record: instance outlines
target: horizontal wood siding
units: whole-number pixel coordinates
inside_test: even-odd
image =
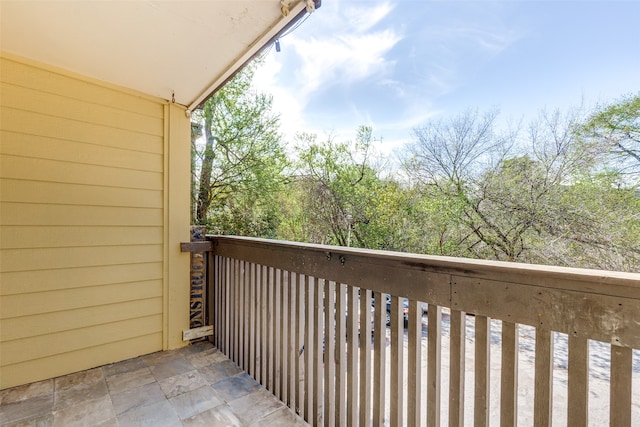
[[[0,344],[0,389],[51,377],[163,349],[164,181],[165,112],[162,102],[3,56],[0,60]]]

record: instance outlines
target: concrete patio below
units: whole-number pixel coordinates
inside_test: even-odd
[[[160,352],[52,379],[0,391],[0,426],[154,426],[246,426],[259,425],[282,426],[302,426],[307,424],[274,396],[240,369],[223,354],[209,343],[203,342],[177,350]]]

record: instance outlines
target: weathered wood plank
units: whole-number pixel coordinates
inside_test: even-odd
[[[304,392],[302,380],[303,380],[302,369],[302,356],[301,351],[303,347],[303,341],[302,332],[304,328],[303,294],[304,290],[302,286],[303,276],[292,273],[292,284],[293,294],[294,316],[292,329],[295,338],[292,342],[292,351],[291,358],[294,362],[291,369],[292,374],[290,390],[292,390],[293,396],[291,406],[301,417],[304,417],[303,396]]]
[[[517,263],[444,257],[311,244],[226,236],[217,236],[219,246],[215,249],[230,256],[244,257],[248,260],[257,257],[257,261],[299,272],[328,278],[355,286],[363,287],[431,303],[443,297],[442,306],[449,306],[450,292],[448,280],[442,282],[440,275],[448,276],[452,274],[485,280],[538,286],[550,289],[561,289],[606,295],[613,295],[638,299],[640,290],[640,274],[537,265]],[[398,283],[402,283],[402,289],[396,289]],[[452,307],[465,311],[466,307]]]
[[[336,390],[335,341],[335,302],[336,298],[335,294],[336,287],[334,281],[324,280],[324,337],[325,335],[324,345],[324,426],[334,426],[336,414],[335,395]]]
[[[583,426],[587,426],[588,422],[588,340],[582,338],[569,335],[568,362],[568,425],[578,427]]]
[[[442,311],[440,306],[428,304],[428,337],[427,386],[427,425],[435,427],[440,426],[441,394],[441,333]]]
[[[626,347],[640,348],[640,336],[635,325],[640,324],[640,287],[633,298],[612,296],[569,290],[497,281],[455,276],[452,282],[452,308],[505,320],[514,323],[525,324],[584,338],[594,339]],[[563,309],[549,309],[556,306]]]
[[[247,309],[249,313],[248,331],[249,333],[249,346],[247,356],[249,360],[247,373],[255,379],[257,378],[256,371],[256,361],[259,359],[256,353],[256,346],[258,326],[256,318],[257,313],[256,306],[257,297],[256,288],[256,263],[249,263],[248,279],[249,281],[247,304]]]
[[[408,380],[407,403],[407,425],[410,427],[418,427],[421,423],[421,414],[422,378],[421,365],[422,367],[421,352],[422,320],[422,308],[420,303],[415,300],[409,300],[408,327]]]
[[[542,328],[536,328],[536,334],[535,357],[535,387],[534,410],[534,426],[539,427],[547,426],[551,425],[552,418],[553,378],[553,336],[552,332]]]
[[[511,427],[517,425],[517,390],[518,368],[518,329],[516,324],[502,321],[502,354],[501,377],[501,389],[500,406],[501,410],[500,419],[500,423],[501,427]]]
[[[305,244],[286,246],[275,245],[266,240],[255,239],[249,240],[234,237],[231,241],[224,236],[216,237],[218,244],[215,248],[216,253],[223,253],[228,256],[240,258],[255,262],[259,262],[296,272],[368,289],[389,293],[394,293],[402,297],[428,302],[436,301],[445,306],[449,305],[450,297],[449,274],[440,272],[438,268],[431,270],[428,265],[419,264],[415,265],[408,259],[396,260],[390,251],[388,257],[370,255],[371,251],[351,248],[348,254],[330,252],[349,248],[326,247]],[[397,288],[396,283],[403,283],[402,288]],[[343,266],[341,260],[341,255],[345,261]],[[331,249],[326,252],[324,248]]]
[[[277,346],[276,341],[276,303],[277,299],[275,281],[275,269],[272,267],[267,267],[267,296],[268,300],[267,317],[268,326],[267,333],[267,389],[275,395],[276,357],[276,350]]]
[[[260,326],[261,334],[260,350],[261,354],[260,367],[261,384],[267,389],[268,377],[268,363],[269,359],[268,348],[268,341],[270,337],[268,332],[269,328],[268,317],[269,306],[268,291],[268,268],[261,264],[259,269],[260,283]]]
[[[231,359],[239,366],[241,337],[240,328],[240,320],[239,316],[240,310],[240,267],[239,265],[241,260],[235,259],[232,262],[232,270],[233,274],[232,285],[231,299],[233,307],[232,313],[233,317],[233,322],[232,339],[233,337],[232,355]]]
[[[310,423],[315,419],[313,414],[314,384],[313,357],[316,352],[314,344],[314,320],[316,309],[315,310],[316,303],[314,299],[314,292],[312,279],[308,276],[304,276],[304,280],[303,284],[304,288],[305,323],[304,332],[304,350],[303,354],[304,366],[304,418],[306,422]]]
[[[475,369],[474,380],[475,384],[474,389],[474,426],[481,427],[487,427],[489,423],[490,382],[490,319],[485,316],[475,316]]]
[[[391,313],[390,311],[391,321],[390,328],[391,332],[390,389],[390,426],[403,426],[403,420],[404,389],[403,385],[403,352],[404,330],[403,303],[402,299],[392,294],[390,298]]]
[[[325,336],[323,320],[324,314],[324,281],[320,279],[314,278],[314,305],[315,309],[314,322],[314,347],[315,349],[313,361],[313,383],[314,387],[313,402],[313,425],[321,425],[324,421],[325,416],[323,405],[323,397],[325,389],[325,385],[323,381],[323,367],[325,354],[324,343]]]
[[[232,266],[230,258],[223,258],[224,270],[225,290],[224,288],[225,298],[225,338],[224,352],[230,359],[232,338],[231,334],[232,330],[232,320],[233,318],[231,314],[232,302],[232,280],[233,276],[231,266]]]
[[[374,316],[374,355],[373,378],[373,427],[384,426],[385,412],[385,392],[386,386],[385,382],[386,348],[386,295],[379,292],[373,292],[375,309]]]
[[[255,370],[254,378],[260,383],[262,383],[261,377],[262,373],[261,367],[262,361],[262,297],[260,277],[261,266],[258,264],[254,264],[253,276],[254,278],[254,294],[253,309],[255,312],[254,318],[255,340],[254,346]]]
[[[464,381],[465,369],[466,313],[461,311],[452,310],[450,316],[451,327],[450,336],[450,363],[449,386],[449,424],[451,427],[464,425],[464,394],[465,386]]]
[[[242,370],[246,371],[248,362],[247,358],[248,342],[247,320],[248,314],[246,310],[247,299],[246,296],[247,287],[246,272],[246,263],[243,261],[239,261],[239,310],[238,316],[240,337],[239,338],[239,365]]]
[[[633,358],[632,349],[613,345],[611,347],[611,374],[610,397],[610,426],[629,427],[632,425],[632,368]]]
[[[359,335],[358,324],[360,320],[358,310],[359,305],[358,294],[358,289],[351,286],[347,286],[347,322],[347,368],[346,366],[347,373],[346,384],[347,388],[346,411],[346,425],[355,426],[358,424],[358,352]]]
[[[368,427],[371,423],[372,398],[371,369],[371,359],[372,355],[371,346],[371,337],[372,331],[371,326],[372,322],[371,303],[372,293],[369,289],[360,288],[360,346],[359,369],[359,425]]]
[[[288,345],[290,338],[289,332],[290,316],[291,307],[289,297],[289,275],[287,271],[280,270],[281,284],[281,301],[280,324],[281,335],[280,350],[281,357],[280,362],[280,400],[287,404],[289,396],[288,381]]]
[[[345,340],[347,331],[346,324],[347,318],[346,285],[339,283],[336,286],[336,301],[335,312],[336,330],[335,334],[336,344],[335,371],[335,426],[341,426],[346,425],[346,391],[347,385],[346,381],[347,363],[346,359],[347,353],[347,348]]]
[[[284,314],[285,310],[284,303],[284,289],[281,269],[276,269],[275,273],[276,293],[276,321],[275,325],[276,333],[276,356],[275,360],[276,364],[275,371],[275,395],[281,400],[283,400],[283,359],[286,357],[284,353],[285,339],[283,331]]]

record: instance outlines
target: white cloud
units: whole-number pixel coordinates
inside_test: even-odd
[[[344,15],[349,24],[355,31],[364,32],[372,28],[388,15],[394,8],[393,4],[386,2],[370,5],[374,2],[369,2],[367,6],[361,7],[350,6],[345,8]]]
[[[384,55],[402,38],[391,29],[381,31],[361,34],[348,32],[337,34],[322,39],[294,40],[294,46],[302,63],[298,84],[301,93],[307,96],[326,86],[341,85],[346,85],[373,75],[383,74],[394,66],[394,62],[387,59]]]
[[[281,115],[281,130],[289,141],[299,131],[321,133],[327,130],[326,126],[305,120],[304,110],[309,99],[333,87],[343,86],[375,76],[382,78],[392,70],[395,63],[387,58],[387,53],[403,38],[394,28],[377,28],[381,22],[394,8],[390,2],[367,2],[347,3],[333,1],[323,3],[322,8],[310,16],[306,22],[282,40],[283,49],[288,49],[287,55],[272,51],[265,57],[264,64],[257,70],[254,82],[255,88],[273,95],[274,110]],[[341,130],[330,129],[338,138],[353,133],[355,129]],[[285,80],[283,68],[295,77]],[[295,52],[295,69],[291,62],[291,51]]]

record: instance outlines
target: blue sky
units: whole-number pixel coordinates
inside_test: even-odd
[[[640,0],[512,1],[323,0],[322,6],[297,29],[280,39],[281,51],[270,50],[256,76],[256,87],[274,96],[274,108],[281,116],[281,129],[288,141],[300,130],[323,136],[330,133],[340,139],[352,139],[358,125],[371,125],[376,138],[382,138],[380,151],[389,152],[412,139],[412,129],[429,120],[452,116],[469,108],[499,108],[502,119],[531,120],[542,108],[566,110],[582,103],[588,108],[618,99],[621,95],[640,92]]]

